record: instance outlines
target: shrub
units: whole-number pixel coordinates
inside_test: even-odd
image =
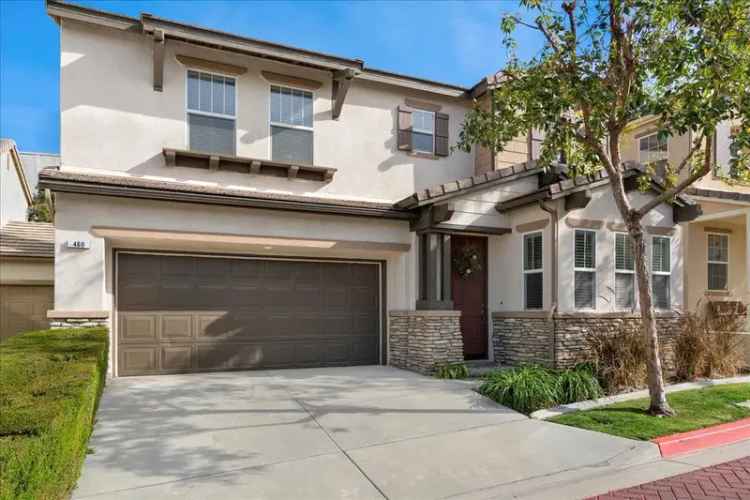
[[[738,302],[711,303],[708,307],[703,307],[699,304],[697,309],[699,312],[690,314],[685,322],[684,327],[676,339],[675,352],[676,375],[679,379],[690,380],[700,377],[732,376],[737,374],[742,366],[742,354],[739,343],[740,339],[735,333],[743,329],[746,318],[746,308]]]
[[[452,363],[450,364],[438,365],[435,370],[435,377],[443,379],[464,379],[470,376],[469,370],[465,363]]]
[[[588,331],[587,336],[587,342],[592,354],[596,375],[605,390],[609,393],[614,393],[645,386],[647,381],[646,348],[642,333],[638,330],[621,329],[614,334],[603,331]]]
[[[558,385],[556,376],[552,372],[537,365],[525,365],[520,367],[492,372],[485,377],[485,381],[478,387],[478,392],[506,406],[527,414],[537,410],[556,405],[558,398]]]
[[[594,367],[588,364],[578,365],[575,369],[560,371],[557,377],[557,400],[559,404],[564,404],[593,399],[597,399],[603,395],[603,391],[599,382],[594,373]]]
[[[105,329],[77,329],[30,332],[12,337],[0,344],[0,499],[54,499],[67,498],[78,477],[92,428],[94,415],[105,379],[107,358],[107,335]]]

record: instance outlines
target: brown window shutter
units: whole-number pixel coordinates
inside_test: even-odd
[[[398,126],[397,141],[399,150],[411,151],[413,149],[412,142],[412,112],[399,107],[398,110]]]
[[[435,113],[435,154],[439,156],[449,156],[449,115],[442,113]]]

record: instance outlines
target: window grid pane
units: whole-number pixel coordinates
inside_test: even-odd
[[[270,118],[273,125],[287,125],[291,127],[302,127],[313,128],[313,93],[306,91],[276,86],[271,86],[271,114]]]
[[[634,307],[635,283],[635,275],[631,273],[616,273],[615,280],[615,291],[616,307],[619,309],[631,309]]]
[[[589,231],[575,231],[575,267],[583,269],[596,269],[595,245],[596,233]]]
[[[595,305],[596,273],[587,271],[575,271],[575,284],[574,288],[575,302],[575,307],[579,309],[594,309]]]
[[[668,273],[671,271],[670,258],[670,239],[663,237],[654,237],[652,244],[653,245],[652,258],[652,271],[655,272]]]
[[[708,258],[709,262],[728,263],[729,258],[728,255],[728,235],[710,234],[708,236]]]
[[[537,234],[527,235],[524,236],[524,270],[528,271],[531,270],[538,270],[542,269],[542,235],[538,232]]]
[[[543,273],[539,272],[525,273],[525,309],[543,309]]]
[[[232,78],[189,70],[187,73],[187,110],[191,111],[209,113],[234,117],[235,111],[235,83],[233,78]]]
[[[654,305],[657,309],[670,309],[671,305],[670,296],[670,275],[654,275],[652,278],[652,289]]]
[[[728,290],[728,265],[720,263],[708,263],[708,290]]]
[[[615,262],[617,270],[634,271],[634,257],[631,244],[628,235],[619,233],[615,235]]]

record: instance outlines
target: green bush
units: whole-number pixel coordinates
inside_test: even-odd
[[[603,391],[594,373],[593,367],[589,365],[579,365],[575,369],[561,371],[557,376],[557,382],[558,404],[564,404],[593,399],[597,399],[603,395]]]
[[[463,363],[453,363],[449,364],[439,365],[435,367],[435,377],[443,379],[463,379],[468,378],[470,374],[467,366]]]
[[[68,497],[77,480],[86,451],[97,405],[105,381],[107,358],[107,329],[91,329],[52,330],[26,333],[12,337],[0,344],[0,499],[59,499]]]
[[[485,376],[485,381],[477,390],[482,394],[504,405],[527,414],[543,408],[601,397],[603,393],[602,389],[590,365],[581,365],[571,370],[556,371],[547,369],[537,365],[524,365],[520,367],[495,371]]]
[[[556,377],[551,371],[536,365],[526,365],[516,368],[496,371],[487,375],[484,381],[478,389],[479,393],[488,397],[503,405],[508,406],[516,410],[527,414],[537,410],[555,405],[558,397],[558,386]]]

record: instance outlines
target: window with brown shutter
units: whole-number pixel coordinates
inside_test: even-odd
[[[411,151],[413,149],[412,128],[412,112],[400,107],[398,109],[398,126],[397,141],[399,150]]]
[[[449,115],[442,113],[435,113],[435,155],[442,156],[449,156]]]

